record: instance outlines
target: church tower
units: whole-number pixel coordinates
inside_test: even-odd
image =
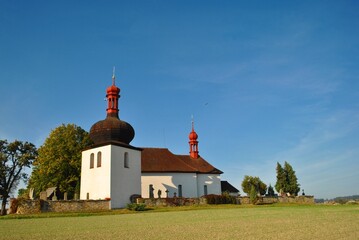
[[[105,119],[97,122],[91,127],[89,135],[94,144],[88,149],[82,152],[81,181],[81,186],[80,199],[111,199],[110,208],[124,208],[129,201],[132,195],[141,193],[141,149],[131,146],[130,143],[135,136],[135,132],[132,126],[119,118],[119,106],[120,90],[116,85],[115,73],[113,71],[112,81],[112,85],[107,88],[106,92],[107,106],[106,110],[107,114]]]
[[[198,146],[198,142],[197,140],[198,136],[196,132],[194,130],[194,122],[192,119],[192,130],[189,135],[189,140],[190,152],[190,157],[196,159],[199,157]]]

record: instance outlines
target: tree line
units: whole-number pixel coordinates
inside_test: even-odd
[[[280,195],[284,194],[288,194],[292,195],[297,196],[300,189],[300,185],[297,178],[294,170],[290,164],[285,161],[284,163],[284,167],[277,161],[276,172],[277,173],[276,180],[275,189]],[[245,193],[249,196],[252,203],[256,203],[259,195],[275,196],[274,190],[271,185],[267,186],[266,184],[262,182],[260,178],[246,175],[243,180],[241,185],[244,193]]]

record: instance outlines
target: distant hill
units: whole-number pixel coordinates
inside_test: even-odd
[[[359,195],[353,195],[351,196],[337,197],[333,199],[334,201],[339,203],[346,202],[350,200],[359,200]]]
[[[332,199],[315,199],[315,202],[318,203],[323,203],[327,201],[332,201],[343,204],[344,203],[348,202],[350,200],[358,201],[359,199],[359,195],[352,195],[350,196],[346,196],[336,197]]]

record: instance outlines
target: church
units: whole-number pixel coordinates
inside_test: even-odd
[[[129,203],[131,196],[139,195],[143,198],[176,197],[196,198],[208,194],[221,194],[221,181],[220,176],[223,172],[214,167],[198,154],[198,136],[194,129],[194,125],[192,120],[192,128],[189,134],[189,155],[181,155],[173,154],[168,148],[159,148],[137,147],[130,145],[135,135],[135,131],[131,125],[119,118],[119,98],[120,89],[116,86],[114,73],[112,79],[112,85],[106,89],[107,107],[107,115],[105,119],[97,122],[91,127],[89,135],[93,142],[92,146],[82,152],[80,199],[111,199],[110,208],[123,208]]]

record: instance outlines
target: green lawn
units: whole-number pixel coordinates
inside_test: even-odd
[[[127,239],[261,239],[359,239],[359,205],[329,206],[279,206],[270,206],[243,207],[233,206],[220,206],[204,208],[166,208],[130,214],[97,214],[89,216],[50,217],[60,215],[42,215],[47,217],[16,219],[10,217],[0,218],[0,239]]]

